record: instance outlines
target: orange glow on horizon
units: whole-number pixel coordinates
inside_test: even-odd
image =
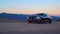
[[[45,9],[40,9],[28,10],[22,10],[18,9],[20,10],[16,9],[3,9],[5,10],[1,9],[0,8],[0,13],[3,12],[16,14],[31,14],[42,13],[46,13],[52,15],[60,15],[60,10],[51,9],[45,10],[47,9],[43,10]]]

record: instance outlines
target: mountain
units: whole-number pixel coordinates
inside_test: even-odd
[[[12,19],[19,20],[26,20],[28,15],[22,14],[11,14],[5,13],[1,13],[0,15],[0,19],[4,19],[2,18],[7,19],[9,19],[14,20]]]
[[[30,16],[26,14],[12,14],[4,13],[0,13],[0,20],[3,19],[14,20],[27,20],[27,16]],[[60,19],[60,16],[52,16],[54,22],[55,21],[57,20]]]
[[[56,20],[60,19],[60,16],[52,16],[53,20],[54,21],[58,21]]]

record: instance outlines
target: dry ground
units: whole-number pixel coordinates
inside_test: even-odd
[[[0,22],[0,34],[60,34],[60,22],[52,22],[52,24],[34,24],[30,23],[32,24],[25,22]]]

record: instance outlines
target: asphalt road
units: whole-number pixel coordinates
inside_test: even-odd
[[[30,23],[32,24],[25,22],[11,22],[7,23],[7,22],[4,23],[0,22],[0,34],[60,34],[60,22],[54,22],[51,24],[38,24]]]

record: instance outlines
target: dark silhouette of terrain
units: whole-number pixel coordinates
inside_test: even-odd
[[[0,20],[3,20],[1,21],[6,20],[26,20],[28,15],[22,14],[11,14],[5,13],[1,13],[0,16]]]
[[[4,13],[0,13],[0,20],[3,20],[1,21],[6,20],[27,20],[27,16],[30,16],[26,14],[14,14]],[[58,16],[52,16],[54,22],[55,21],[57,20],[60,19],[60,17]]]

